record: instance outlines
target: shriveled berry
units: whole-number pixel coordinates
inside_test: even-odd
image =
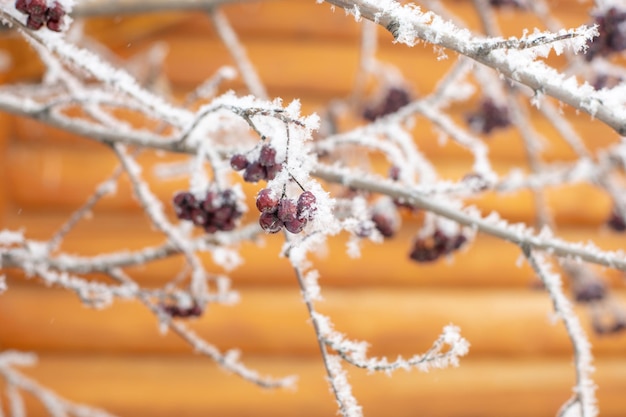
[[[589,40],[587,51],[585,57],[588,62],[599,55],[608,55],[612,53],[623,51],[626,47],[626,10],[619,8],[611,7],[602,14],[593,16],[598,29],[599,36]]]
[[[507,107],[496,104],[491,98],[487,98],[482,100],[477,110],[467,116],[467,122],[474,131],[485,134],[489,134],[495,129],[508,127],[511,123]]]
[[[372,215],[371,219],[375,226],[378,231],[385,237],[393,237],[396,232],[396,227],[394,219],[387,215],[381,212],[377,212]]]
[[[61,6],[58,2],[54,1],[51,7],[47,8],[46,13],[46,15],[49,20],[53,20],[60,21],[60,20],[66,13],[62,6]]]
[[[180,318],[197,317],[201,316],[203,313],[203,309],[198,304],[194,302],[191,306],[187,307],[182,307],[178,305],[174,304],[161,304],[161,309],[172,317]]]
[[[294,200],[286,198],[284,198],[279,201],[277,209],[277,215],[280,220],[285,223],[292,221],[297,219],[297,206]]]
[[[312,192],[308,191],[304,191],[299,197],[297,203],[297,212],[298,218],[303,218],[308,220],[312,220],[316,211],[317,210],[315,206],[316,202],[316,197]]]
[[[230,231],[235,229],[236,227],[236,219],[234,216],[225,220],[221,223],[218,225],[218,229],[222,231]]]
[[[19,11],[26,14],[27,12],[28,14],[28,5],[30,2],[30,0],[17,0],[15,4],[15,8]]]
[[[243,177],[245,181],[255,183],[261,180],[266,178],[266,172],[263,166],[258,162],[254,162],[247,166],[244,172]]]
[[[410,253],[410,258],[415,261],[422,263],[427,262],[431,262],[437,260],[441,254],[439,250],[435,249],[433,246],[429,245],[425,239],[417,239],[414,243],[412,249]]]
[[[276,159],[276,150],[268,144],[262,146],[259,157],[258,162],[262,165],[266,167],[273,166],[276,162],[275,157]]]
[[[212,215],[212,222],[218,225],[218,226],[226,222],[230,219],[235,216],[235,212],[234,207],[226,205],[216,210]]]
[[[619,232],[621,232],[626,231],[626,222],[623,217],[618,214],[618,210],[614,208],[607,222],[607,226],[608,226],[613,230]]]
[[[174,195],[173,201],[174,209],[176,214],[179,219],[186,220],[191,220],[192,210],[197,207],[197,203],[195,198],[192,193],[186,192],[180,192]]]
[[[281,171],[283,167],[284,166],[280,163],[264,167],[265,169],[266,178],[267,180],[271,180],[275,178],[280,171]]]
[[[395,112],[406,105],[410,102],[410,96],[407,90],[401,87],[391,87],[387,92],[382,102],[372,107],[366,108],[363,113],[363,118],[372,121],[384,116]]]
[[[215,192],[209,191],[205,197],[201,204],[202,208],[208,213],[212,213],[216,210],[218,209],[218,198]]]
[[[236,154],[231,157],[230,162],[231,167],[236,171],[240,171],[246,169],[250,163],[245,156],[246,155],[240,154]]]
[[[256,205],[257,209],[261,212],[265,212],[267,211],[272,212],[276,212],[279,202],[280,201],[276,197],[271,189],[265,188],[260,191],[257,196],[256,201]]]
[[[283,223],[277,217],[276,213],[264,212],[260,214],[259,223],[262,229],[269,233],[276,233],[280,231],[283,227]]]
[[[31,15],[29,15],[27,19],[26,26],[28,28],[33,30],[37,30],[44,26],[44,20],[38,17]]]
[[[44,17],[47,9],[47,4],[46,0],[26,0],[26,7],[27,13],[29,13],[31,17]]]
[[[207,212],[200,208],[195,208],[190,210],[190,219],[195,225],[200,226],[204,226],[207,222],[209,218],[209,216]]]
[[[55,19],[51,19],[46,22],[46,24],[48,29],[57,32],[61,32],[62,30],[62,24],[60,20]]]
[[[576,285],[574,288],[574,296],[576,301],[580,303],[588,303],[601,300],[605,298],[606,294],[606,288],[603,282],[596,280],[591,280],[580,285]]]
[[[218,193],[218,196],[220,201],[219,202],[221,206],[227,205],[234,206],[238,200],[234,191],[230,189],[226,189]]]
[[[298,233],[302,231],[306,225],[307,224],[307,220],[308,219],[305,218],[301,219],[295,219],[284,223],[285,229],[292,233]]]

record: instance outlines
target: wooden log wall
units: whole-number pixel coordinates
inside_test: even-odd
[[[5,271],[10,289],[0,297],[0,348],[33,351],[41,357],[38,365],[24,372],[70,399],[98,406],[122,416],[333,416],[337,408],[328,388],[316,341],[290,267],[278,255],[282,238],[272,235],[261,246],[249,243],[240,246],[245,264],[231,274],[242,301],[234,307],[213,307],[192,325],[202,336],[222,349],[240,348],[245,363],[269,375],[299,375],[298,390],[265,391],[221,370],[171,334],[161,335],[154,317],[136,302],[118,302],[104,311],[89,310],[67,291],[45,288],[15,271]],[[448,322],[457,324],[471,344],[470,353],[456,369],[395,374],[392,378],[350,369],[350,380],[367,416],[552,416],[571,393],[574,377],[571,348],[562,325],[551,323],[551,305],[546,294],[534,288],[535,279],[527,265],[515,266],[521,254],[516,246],[481,235],[469,250],[432,265],[415,265],[406,256],[418,221],[408,216],[401,234],[383,245],[366,244],[358,261],[345,256],[345,236],[330,241],[327,253],[317,258],[325,300],[319,308],[334,319],[338,329],[353,338],[369,341],[372,355],[406,356],[426,350]],[[300,98],[305,112],[314,112],[333,98],[349,95],[358,63],[358,24],[350,17],[310,0],[283,0],[226,6],[225,12],[246,47],[272,97]],[[117,165],[113,154],[100,145],[19,117],[0,115],[0,227],[22,230],[31,238],[47,239]],[[168,50],[162,72],[176,95],[189,91],[232,60],[217,38],[206,14],[170,12],[150,15],[91,18],[87,23],[88,34],[129,62],[160,41]],[[136,249],[164,241],[149,225],[130,193],[128,183],[122,181],[115,196],[104,199],[63,244],[63,250],[88,255],[118,249]],[[612,205],[608,197],[592,187],[582,185],[548,190],[548,199],[561,234],[569,240],[594,238],[602,249],[623,249],[624,236],[602,228]],[[599,403],[604,417],[626,415],[626,336],[600,337],[592,334],[585,308],[577,308],[594,347]],[[398,66],[416,94],[427,94],[454,60],[436,60],[437,52],[421,45],[412,49],[392,44],[390,35],[381,31],[379,58]],[[469,156],[453,144],[440,144],[431,126],[420,120],[416,137],[420,146],[444,176],[457,180],[468,169]],[[11,32],[0,39],[1,48],[11,56],[12,66],[1,74],[3,82],[38,80],[43,68],[33,52]],[[501,196],[489,194],[474,202],[486,213],[494,209],[510,220],[531,222],[535,215],[530,192]],[[494,134],[488,141],[496,170],[503,172],[525,160],[520,138],[513,130]],[[616,140],[615,133],[586,117],[564,109],[590,148],[600,148]],[[162,284],[176,275],[182,261],[177,258],[128,271],[143,284]],[[573,28],[588,21],[588,3],[562,0],[551,2],[564,25]],[[532,119],[547,141],[544,154],[547,160],[570,160],[573,155],[538,115]],[[539,22],[523,11],[501,13],[500,22],[510,36],[522,33],[523,28],[539,26]],[[446,1],[452,11],[475,27],[479,24],[470,1]],[[150,182],[157,183],[153,168],[164,160],[164,156],[146,151],[139,159]],[[601,271],[618,299],[626,304],[623,275],[613,271]],[[186,188],[185,179],[158,182],[157,196],[167,202],[175,190]],[[39,405],[28,400],[30,415],[46,415]],[[240,79],[224,86],[244,91]],[[461,120],[469,108],[457,108],[454,116]],[[251,197],[258,186],[244,186]]]

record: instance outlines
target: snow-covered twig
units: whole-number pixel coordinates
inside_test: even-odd
[[[576,373],[576,384],[574,388],[574,398],[566,403],[558,414],[563,417],[571,407],[579,407],[576,414],[582,417],[595,417],[598,413],[595,395],[595,385],[591,376],[594,369],[592,362],[591,345],[570,302],[563,292],[561,279],[559,275],[551,271],[549,266],[542,254],[535,252],[527,245],[521,245],[522,250],[532,268],[541,280],[550,296],[556,316],[562,320],[567,331],[574,353],[574,361]]]

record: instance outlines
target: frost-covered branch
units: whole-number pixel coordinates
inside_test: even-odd
[[[102,417],[115,417],[111,414],[102,410],[88,406],[72,402],[56,394],[56,393],[24,375],[15,369],[16,366],[31,366],[36,362],[36,358],[34,354],[7,350],[0,352],[0,378],[4,380],[6,384],[5,392],[9,402],[10,416],[18,417],[25,416],[26,413],[21,392],[27,393],[39,401],[51,416]]]
[[[425,353],[395,360],[367,356],[367,342],[352,341],[334,329],[332,319],[315,310],[322,291],[310,252],[319,250],[336,235],[348,235],[346,256],[358,258],[364,240],[386,245],[403,227],[414,227],[409,257],[418,264],[433,263],[471,245],[477,232],[519,245],[550,294],[556,314],[563,320],[574,348],[576,372],[575,395],[562,409],[561,416],[579,410],[582,417],[596,416],[589,343],[560,286],[560,278],[551,272],[539,252],[556,257],[571,281],[574,300],[588,303],[596,332],[606,334],[626,329],[626,313],[615,307],[605,288],[584,262],[626,271],[625,253],[602,250],[596,244],[565,241],[543,198],[547,188],[584,183],[594,185],[613,200],[613,211],[605,225],[615,232],[626,231],[626,147],[616,138],[611,145],[591,146],[559,107],[563,102],[588,113],[620,133],[626,133],[626,110],[622,68],[604,57],[619,50],[619,24],[606,19],[626,20],[626,13],[597,6],[597,25],[561,30],[545,2],[525,6],[513,0],[507,4],[534,10],[550,29],[506,38],[500,36],[496,8],[504,2],[474,0],[485,34],[473,33],[439,1],[423,1],[431,11],[390,0],[327,0],[363,21],[358,72],[352,90],[343,98],[335,97],[320,110],[321,117],[301,114],[301,101],[267,100],[268,90],[220,6],[235,0],[122,0],[118,1],[22,0],[0,4],[0,17],[28,42],[46,67],[40,84],[0,86],[0,111],[30,118],[106,145],[120,164],[46,241],[33,240],[27,231],[0,231],[0,267],[18,269],[48,285],[72,291],[89,307],[105,307],[119,299],[136,299],[152,312],[163,330],[169,330],[224,369],[265,388],[290,386],[294,379],[263,377],[240,362],[236,349],[223,352],[194,332],[184,321],[211,312],[205,308],[211,303],[231,304],[238,299],[227,274],[241,263],[240,243],[286,238],[280,255],[293,265],[333,394],[344,417],[364,414],[351,388],[344,365],[380,372],[455,366],[470,346],[457,327],[448,324]],[[121,60],[106,61],[80,31],[80,16],[108,13],[140,13],[175,9],[208,12],[219,39],[231,55],[249,96],[225,90],[220,82],[237,76],[235,69],[223,67],[179,100],[143,86]],[[106,196],[115,192],[121,178],[128,177],[135,200],[161,243],[129,251],[118,249],[90,256],[65,252],[61,243]],[[376,23],[390,32],[396,43],[433,45],[435,59],[447,59],[446,48],[460,56],[426,95],[403,76],[401,69],[379,59]],[[512,224],[500,213],[482,213],[467,202],[487,192],[504,193],[533,190],[540,221]],[[175,257],[184,259],[184,264],[166,284],[150,287],[135,279],[128,269]],[[488,136],[500,128],[513,132],[507,140],[521,139],[522,156],[504,164],[494,158]],[[550,162],[539,145],[545,134],[535,119],[549,123],[574,157]],[[453,177],[431,152],[436,136],[463,154],[463,171]],[[164,158],[151,182],[137,156],[155,151],[159,156],[177,154],[176,163]],[[158,196],[159,181],[182,174],[188,183],[164,202]],[[6,397],[13,415],[25,414],[17,384],[9,385]],[[565,69],[549,67],[545,60],[551,54],[567,54]],[[0,293],[10,297],[10,276],[0,275]],[[152,72],[166,57],[163,46],[155,59],[145,63]],[[458,109],[470,109],[464,120]],[[609,313],[614,322],[603,324]],[[244,214],[253,200],[252,213]]]
[[[563,293],[561,280],[559,275],[552,272],[543,256],[535,252],[526,245],[522,245],[522,250],[531,266],[544,285],[550,296],[556,316],[560,318],[564,324],[574,351],[574,359],[576,374],[576,384],[574,390],[574,398],[566,403],[560,412],[558,416],[567,416],[570,408],[577,407],[576,415],[583,417],[595,417],[598,413],[595,395],[596,388],[591,375],[594,370],[592,363],[591,345],[570,302]]]
[[[538,94],[545,94],[555,98],[602,121],[622,135],[626,135],[626,114],[623,109],[623,98],[615,94],[607,94],[596,91],[588,84],[580,85],[574,77],[566,76],[536,58],[540,56],[546,56],[553,47],[558,54],[564,49],[563,42],[568,41],[566,46],[576,51],[584,50],[587,41],[598,35],[595,28],[582,27],[553,34],[535,34],[516,40],[502,40],[480,39],[431,12],[424,12],[410,4],[404,6],[393,0],[378,1],[368,0],[326,0],[331,4],[342,8],[358,17],[374,21],[391,32],[397,42],[413,46],[420,40],[455,51],[496,70],[505,76],[530,88]]]

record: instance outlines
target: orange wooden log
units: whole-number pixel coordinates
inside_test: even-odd
[[[572,349],[562,323],[551,323],[552,306],[546,293],[521,289],[468,291],[448,289],[420,289],[358,288],[344,289],[326,288],[322,290],[325,300],[318,304],[319,311],[331,317],[338,330],[351,339],[364,340],[371,344],[371,354],[394,358],[398,355],[410,356],[427,350],[446,324],[452,323],[461,327],[462,334],[471,344],[470,357],[542,357],[546,356],[571,357]],[[3,330],[0,336],[0,344],[6,349],[86,353],[143,353],[157,354],[190,352],[190,347],[172,333],[164,336],[159,332],[156,318],[138,302],[118,301],[111,307],[101,311],[85,308],[73,294],[63,290],[18,287],[9,279],[10,289],[3,297],[0,309]],[[248,354],[315,356],[318,348],[304,305],[295,284],[288,288],[241,288],[241,304],[229,307],[212,305],[201,319],[188,321],[202,336],[222,349],[237,348]],[[598,337],[590,328],[586,310],[581,306],[578,311],[592,342],[594,355],[600,357],[621,356],[626,346],[626,334]],[[619,299],[624,303],[626,294],[619,292]]]
[[[244,357],[246,364],[262,373],[278,376],[299,374],[297,390],[266,391],[215,368],[208,359],[198,357],[128,356],[89,356],[43,355],[37,367],[24,369],[25,373],[70,399],[100,407],[121,416],[149,415],[156,417],[177,415],[194,416],[216,415],[223,416],[330,416],[336,414],[336,405],[325,380],[321,359]],[[575,374],[569,360],[477,360],[465,359],[459,368],[436,370],[429,373],[399,372],[390,377],[378,374],[370,375],[362,371],[350,370],[349,374],[354,394],[368,416],[384,416],[411,417],[417,414],[438,417],[477,415],[484,416],[552,416],[570,396]],[[626,360],[615,358],[597,361],[598,397],[603,417],[622,417],[626,410],[623,400]],[[39,412],[27,415],[35,417],[48,415],[38,408]],[[29,407],[34,403],[27,398]]]

